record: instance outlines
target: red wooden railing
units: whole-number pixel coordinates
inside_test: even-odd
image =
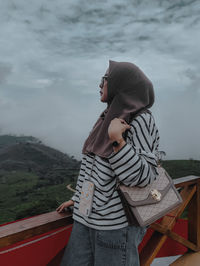
[[[52,212],[35,216],[27,219],[23,219],[0,226],[0,265],[13,266],[13,265],[20,266],[43,266],[47,265],[50,266],[59,265],[70,235],[73,223],[72,214],[68,212],[62,213],[58,213],[54,211]],[[175,180],[176,187],[181,188],[181,193],[183,200],[182,205],[172,212],[170,216],[165,216],[160,222],[152,224],[139,247],[141,265],[150,265],[155,257],[182,254],[189,249],[195,251],[200,250],[200,178],[196,177],[188,177],[186,178],[180,178]],[[187,205],[188,207],[188,220],[178,219]]]

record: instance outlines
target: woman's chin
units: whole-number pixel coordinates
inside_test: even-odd
[[[106,102],[106,99],[103,97],[101,97],[100,101],[102,102]]]

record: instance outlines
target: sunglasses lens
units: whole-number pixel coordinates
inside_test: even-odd
[[[100,87],[103,87],[104,85],[104,80],[107,80],[107,76],[103,76],[101,79]]]
[[[103,77],[101,78],[100,87],[103,87],[104,83],[104,78]]]

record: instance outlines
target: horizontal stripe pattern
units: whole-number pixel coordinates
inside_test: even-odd
[[[135,186],[144,187],[152,182],[157,176],[157,154],[159,146],[159,133],[155,123],[154,117],[149,113],[143,113],[138,116],[130,123],[131,127],[128,133],[125,146],[124,146],[116,153],[112,152],[107,161],[104,160],[97,155],[92,156],[91,154],[82,154],[82,158],[81,165],[76,187],[76,191],[72,198],[74,205],[73,219],[78,221],[92,228],[104,230],[118,229],[127,226],[128,224],[118,192],[115,190],[116,184],[116,176],[123,183],[128,186]],[[89,180],[88,175],[90,175],[90,179],[95,185],[95,190],[93,200],[92,211],[90,217],[85,217],[78,211],[81,190],[84,180]],[[93,162],[94,161],[92,173],[91,171]]]

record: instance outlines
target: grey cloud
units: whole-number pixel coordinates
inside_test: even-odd
[[[48,144],[80,158],[82,145],[90,130],[101,111],[107,106],[99,101],[99,81],[107,68],[109,59],[120,61],[129,61],[138,65],[151,79],[155,88],[156,100],[153,110],[160,133],[161,141],[161,149],[165,150],[168,158],[200,158],[198,111],[200,99],[199,75],[200,71],[199,55],[199,20],[200,4],[196,1],[170,1],[130,0],[102,1],[60,0],[55,1],[37,0],[31,3],[25,0],[17,1],[3,1],[0,13],[1,27],[0,31],[3,42],[0,43],[1,56],[0,73],[1,84],[0,91],[0,124],[1,132],[33,135],[40,138]]]
[[[8,63],[2,62],[0,62],[0,84],[5,83],[8,76],[11,74],[12,70],[12,65]]]

